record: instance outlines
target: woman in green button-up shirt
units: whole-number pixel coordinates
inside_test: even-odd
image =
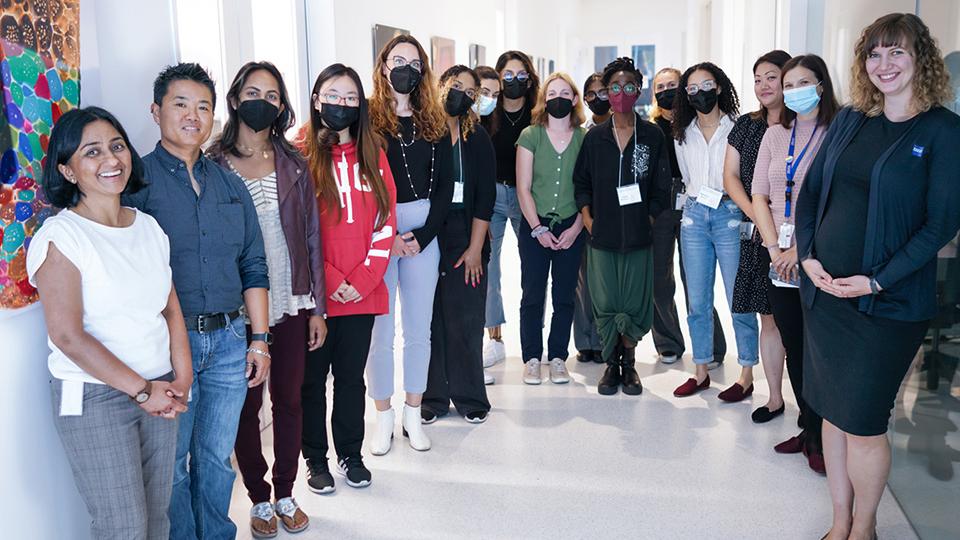
[[[524,383],[541,384],[540,364],[543,348],[542,332],[548,274],[553,278],[551,290],[553,310],[547,348],[550,361],[550,380],[557,384],[569,382],[569,375],[565,367],[573,315],[576,283],[584,242],[582,218],[578,212],[574,196],[573,170],[586,131],[580,127],[584,120],[582,103],[576,86],[568,75],[558,72],[549,76],[541,88],[537,104],[532,112],[532,123],[521,134],[517,142],[517,194],[523,216],[518,240],[521,262],[522,298],[520,312],[520,326],[522,357],[525,363]]]

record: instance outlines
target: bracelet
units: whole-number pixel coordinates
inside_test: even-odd
[[[269,359],[271,358],[271,354],[252,347],[251,347],[246,350],[247,353],[252,353],[260,355],[265,357]]]
[[[871,289],[871,294],[876,295],[880,293],[882,289],[876,279],[871,277],[869,281],[870,291]]]
[[[531,230],[531,237],[533,238],[537,238],[541,235],[549,231],[549,228],[543,225],[541,225]]]

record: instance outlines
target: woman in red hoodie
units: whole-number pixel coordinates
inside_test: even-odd
[[[303,424],[302,452],[307,461],[310,490],[319,493],[333,492],[335,484],[327,466],[326,395],[326,376],[331,367],[335,380],[331,423],[339,472],[351,487],[364,487],[370,484],[371,474],[363,465],[361,450],[364,434],[364,373],[375,316],[387,313],[389,306],[387,289],[383,281],[396,231],[396,193],[393,178],[379,139],[369,125],[366,99],[360,79],[353,69],[338,63],[327,67],[318,77],[313,87],[311,117],[301,142],[315,182],[319,208],[327,298],[327,337],[322,347],[309,353],[302,392]]]

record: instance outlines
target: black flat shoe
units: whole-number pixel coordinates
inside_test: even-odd
[[[602,356],[602,351],[598,350],[594,350],[589,352],[593,353],[592,354],[592,361],[597,364],[603,364],[606,362],[605,361]]]
[[[783,414],[785,410],[785,403],[772,412],[767,406],[762,406],[753,411],[751,417],[753,422],[759,424],[768,422]]]
[[[589,363],[594,361],[594,356],[593,351],[589,350],[579,351],[577,355],[577,361],[583,363]]]

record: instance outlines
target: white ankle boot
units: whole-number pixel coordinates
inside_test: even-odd
[[[425,451],[431,449],[431,442],[422,427],[421,410],[420,406],[414,408],[404,403],[404,408],[402,421],[403,435],[409,439],[409,443],[412,448],[419,451]]]
[[[387,454],[390,451],[395,427],[395,411],[391,408],[385,411],[377,411],[377,418],[376,425],[370,445],[370,450],[373,455],[379,456]]]

